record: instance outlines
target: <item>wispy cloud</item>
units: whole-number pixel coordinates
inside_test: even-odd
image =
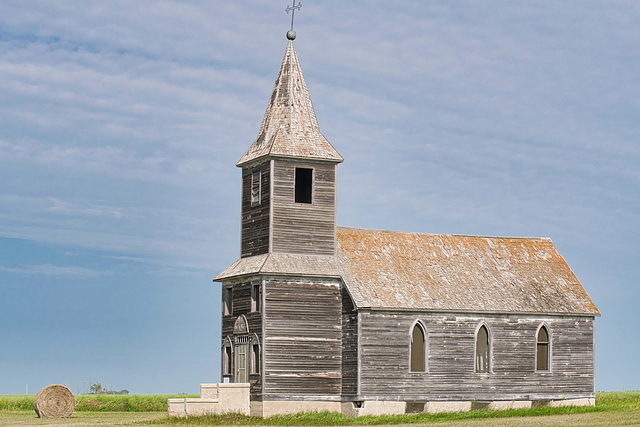
[[[96,270],[78,266],[60,266],[48,263],[44,264],[16,267],[8,267],[0,265],[0,272],[30,276],[42,276],[65,277],[79,279],[83,279],[114,274],[110,271]]]

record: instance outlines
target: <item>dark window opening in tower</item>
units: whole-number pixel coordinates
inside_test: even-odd
[[[313,173],[313,169],[303,168],[295,168],[295,203],[303,203],[312,204],[312,189]]]

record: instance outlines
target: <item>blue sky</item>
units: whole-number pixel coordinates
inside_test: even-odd
[[[286,46],[287,2],[241,1],[5,0],[0,3],[0,382],[0,395],[33,392],[50,383],[68,384],[75,394],[91,381],[137,393],[197,392],[199,383],[219,380],[219,288],[210,279],[236,259],[239,252],[240,171],[233,165],[255,138]],[[551,237],[603,314],[596,322],[596,387],[600,390],[640,389],[637,307],[640,300],[640,49],[640,3],[625,1],[362,1],[306,1],[296,17],[296,46],[322,132],[346,160],[339,168],[338,219],[341,225],[437,233]]]

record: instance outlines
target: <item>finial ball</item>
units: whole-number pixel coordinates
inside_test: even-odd
[[[289,30],[286,35],[288,40],[295,40],[296,36],[296,32],[293,30]]]

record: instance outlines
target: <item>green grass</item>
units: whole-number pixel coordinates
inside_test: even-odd
[[[167,411],[167,399],[172,398],[199,397],[197,395],[106,395],[96,394],[98,395],[76,395],[76,405],[75,410],[80,412],[99,411],[122,412],[160,412]],[[6,396],[0,396],[0,410],[33,410],[33,401],[35,396],[31,395],[23,396],[16,396],[8,395]]]
[[[25,410],[33,410],[34,395],[0,395],[0,410],[8,410],[12,411]]]
[[[600,408],[606,411],[635,410],[640,410],[640,391],[627,391],[623,392],[596,392],[596,408]]]
[[[352,426],[422,424],[447,421],[476,420],[500,418],[579,414],[599,411],[596,407],[581,407],[549,408],[543,407],[530,409],[510,410],[477,410],[466,412],[459,412],[432,414],[424,413],[407,415],[389,415],[373,416],[369,415],[353,418],[341,414],[330,412],[311,412],[288,415],[280,415],[264,419],[259,417],[250,417],[237,414],[203,416],[184,418],[169,418],[156,421],[157,424],[183,425],[257,425],[280,426]]]
[[[422,424],[438,422],[523,417],[538,417],[542,416],[582,414],[605,412],[622,412],[627,411],[638,412],[638,418],[640,422],[640,391],[630,391],[628,392],[597,392],[596,407],[539,407],[528,409],[490,410],[477,410],[466,412],[431,414],[427,413],[400,415],[366,416],[351,418],[340,414],[329,412],[313,412],[288,415],[274,416],[266,419],[235,414],[181,418],[168,418],[155,421],[156,424],[184,425],[255,425],[288,426],[328,426]]]

